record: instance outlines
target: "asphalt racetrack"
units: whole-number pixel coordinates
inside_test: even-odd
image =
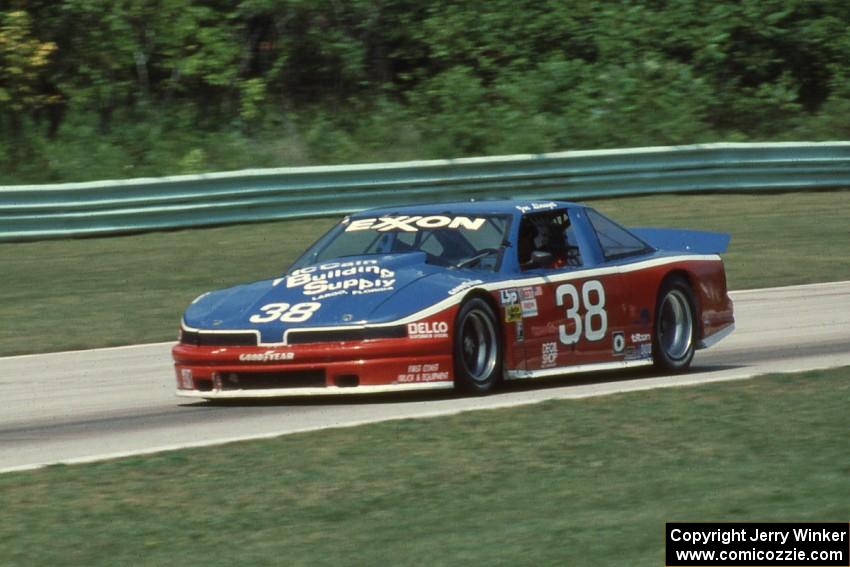
[[[665,377],[648,371],[601,373],[525,382],[511,382],[496,394],[482,398],[462,398],[448,391],[424,394],[417,393],[308,399],[295,398],[224,405],[176,398],[169,343],[75,352],[0,358],[0,472],[31,469],[54,463],[75,463],[182,448],[277,436],[282,434],[395,419],[444,415],[466,410],[504,407],[558,398],[577,398],[653,388],[746,378],[770,372],[787,372],[850,365],[850,282],[733,292],[737,330],[713,348],[697,353],[691,373]]]

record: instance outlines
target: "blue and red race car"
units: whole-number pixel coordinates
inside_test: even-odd
[[[173,349],[179,395],[213,399],[455,388],[474,394],[485,394],[501,381],[651,365],[673,372],[688,369],[696,349],[708,347],[732,331],[735,324],[721,257],[729,242],[729,235],[671,229],[626,229],[588,206],[566,202],[513,200],[454,203],[388,208],[349,215],[317,241],[281,277],[203,294],[188,307],[182,321],[179,343]]]

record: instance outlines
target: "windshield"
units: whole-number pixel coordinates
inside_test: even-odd
[[[346,218],[306,251],[289,270],[295,270],[311,264],[348,256],[376,255],[424,252],[428,263],[449,266],[473,268],[494,271],[498,269],[506,239],[510,222],[510,215],[425,215],[391,215],[379,217]]]

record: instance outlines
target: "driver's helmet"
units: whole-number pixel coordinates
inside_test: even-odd
[[[534,222],[535,235],[533,240],[534,242],[534,249],[544,251],[548,250],[550,238],[548,223],[545,221]]]

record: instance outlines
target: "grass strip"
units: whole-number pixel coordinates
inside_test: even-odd
[[[193,298],[207,290],[279,275],[310,243],[336,222],[335,218],[244,225],[105,238],[76,239],[0,245],[0,266],[4,267],[0,285],[0,355],[31,353],[172,340],[175,336],[181,313]],[[669,226],[730,232],[734,237],[726,259],[730,288],[739,289],[850,279],[850,191],[768,194],[667,195],[600,200],[592,204],[628,226]]]
[[[847,449],[847,401],[850,397],[850,367],[685,388],[671,388],[579,400],[563,400],[509,409],[470,412],[450,417],[398,421],[78,466],[63,466],[0,476],[0,564],[5,566],[222,565],[606,565],[655,566],[663,564],[663,529],[665,521],[846,521],[850,514],[850,460]]]

